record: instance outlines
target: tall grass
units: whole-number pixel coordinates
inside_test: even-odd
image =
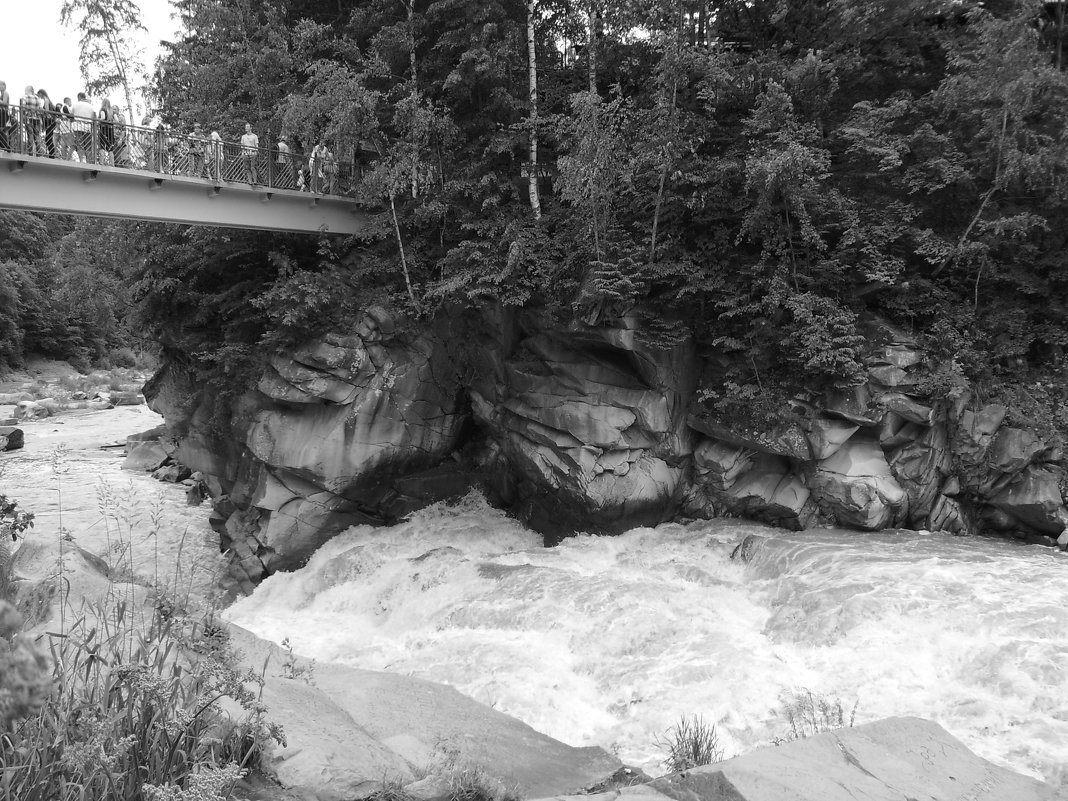
[[[258,695],[263,676],[241,668],[224,629],[208,615],[196,619],[177,613],[174,605],[158,597],[146,621],[139,621],[123,599],[108,608],[103,602],[89,604],[65,632],[47,634],[53,664],[51,693],[40,711],[12,727],[0,737],[0,800],[5,801],[128,801],[195,798],[194,789],[218,784],[221,776],[231,785],[253,762],[268,739],[282,740],[281,731],[265,722]],[[248,714],[236,729],[228,729],[219,705],[225,698],[235,699]]]
[[[808,689],[799,689],[783,697],[780,715],[787,721],[789,728],[785,734],[774,739],[776,745],[804,738],[826,731],[854,726],[859,700],[855,701],[847,716],[840,698],[815,693]]]
[[[670,772],[679,772],[721,761],[724,755],[719,743],[719,737],[714,723],[708,723],[699,715],[684,716],[661,737],[657,737],[657,744],[668,753],[662,763]]]
[[[41,590],[47,604],[59,594],[58,631],[42,635],[45,656],[14,632],[13,616],[5,616],[0,634],[0,759],[0,801],[224,801],[242,774],[256,765],[261,751],[271,741],[284,742],[281,730],[267,722],[259,698],[264,676],[242,666],[225,629],[209,611],[188,611],[203,606],[192,596],[193,576],[182,574],[182,541],[174,568],[161,571],[158,543],[162,502],[158,500],[146,520],[134,513],[134,498],[120,496],[104,483],[97,495],[108,544],[109,577],[114,581],[106,597],[74,607],[62,559],[68,536],[59,520],[59,568]],[[45,674],[36,696],[20,699],[9,692],[11,655],[23,655],[22,668]],[[152,559],[151,575],[136,575],[133,544],[151,539]],[[62,490],[66,455],[58,449],[51,459],[62,515]],[[223,705],[242,711],[235,722],[223,710]],[[25,654],[36,654],[36,663],[26,662]]]

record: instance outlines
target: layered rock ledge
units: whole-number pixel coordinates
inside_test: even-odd
[[[626,319],[614,327],[563,329],[530,313],[451,313],[420,327],[402,324],[377,306],[351,331],[334,333],[271,356],[255,383],[226,402],[172,360],[144,388],[149,404],[166,417],[168,449],[179,462],[203,474],[215,507],[215,524],[233,557],[234,575],[246,589],[269,572],[298,565],[322,542],[355,523],[390,523],[422,505],[477,488],[552,539],[576,531],[612,532],[678,518],[747,517],[792,529],[828,524],[868,531],[896,527],[947,531],[956,534],[1000,533],[1047,545],[1068,545],[1065,460],[1060,437],[1012,421],[1006,406],[981,403],[963,388],[936,398],[922,390],[932,364],[912,339],[886,328],[867,357],[868,382],[818,398],[799,398],[774,430],[757,430],[710,414],[694,398],[702,360],[687,340],[666,348],[649,345]]]

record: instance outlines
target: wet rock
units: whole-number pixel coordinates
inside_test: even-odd
[[[4,425],[0,425],[0,452],[18,450],[24,448],[24,433],[22,429],[16,427]]]
[[[989,500],[992,505],[1006,512],[1022,523],[1040,533],[1057,537],[1064,531],[1068,516],[1059,486],[1066,481],[1063,468],[1050,466],[1034,466],[1027,469],[1006,489]]]
[[[126,455],[121,468],[128,470],[149,472],[157,470],[169,459],[169,455],[163,446],[159,441],[137,441],[127,444]]]
[[[741,542],[735,547],[730,556],[731,561],[737,559],[746,564],[750,562],[756,550],[762,545],[766,538],[756,535],[751,534],[745,536]]]
[[[840,525],[868,530],[876,530],[900,524],[908,514],[908,495],[896,481],[881,449],[874,440],[854,438],[831,457],[818,463],[817,468],[808,483],[814,495]]]
[[[761,455],[750,470],[737,480],[729,490],[722,494],[726,508],[733,514],[757,520],[792,530],[799,530],[807,527],[815,520],[817,508],[809,489],[786,458],[767,455]]]
[[[188,468],[178,464],[169,464],[160,467],[152,472],[152,478],[167,483],[180,483],[190,476],[191,472]]]
[[[592,796],[555,796],[570,801],[757,801],[907,801],[976,801],[980,800],[1051,801],[1057,796],[1055,787],[980,758],[936,723],[913,717],[898,717],[826,732],[775,747],[767,747],[724,761],[665,776],[643,785]]]
[[[944,531],[956,535],[971,535],[977,533],[977,529],[970,516],[965,511],[959,502],[952,498],[939,494],[933,501],[931,510],[926,522],[926,529],[933,531]]]

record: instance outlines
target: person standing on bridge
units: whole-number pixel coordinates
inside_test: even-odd
[[[10,99],[7,87],[6,82],[0,80],[0,149],[5,150],[10,150],[9,133],[9,128],[11,123],[10,106]]]
[[[71,101],[70,97],[64,97],[61,103],[56,104],[55,108],[57,119],[57,149],[59,158],[65,160],[71,160],[74,152],[73,116],[71,110]]]
[[[114,117],[109,98],[102,101],[98,117],[98,122],[100,157],[100,163],[114,167],[115,132],[114,127]]]
[[[277,144],[277,156],[276,160],[278,173],[277,184],[280,188],[293,188],[292,172],[290,163],[291,155],[291,151],[285,135],[281,135]]]
[[[42,116],[45,149],[49,158],[55,158],[57,145],[56,134],[57,120],[55,114],[55,107],[45,89],[41,88],[36,92],[40,102],[40,112]]]
[[[96,113],[88,101],[85,92],[78,92],[77,99],[71,109],[74,119],[72,126],[74,134],[75,148],[81,162],[86,163],[95,161],[95,139],[94,134]]]
[[[257,162],[259,143],[258,136],[252,131],[252,127],[250,123],[245,123],[245,132],[242,136],[240,142],[242,149],[242,160],[245,168],[246,180],[251,184],[258,184]]]
[[[129,142],[126,119],[120,106],[113,106],[112,110],[114,131],[114,160],[115,166],[122,167],[129,167],[130,163]]]
[[[324,168],[328,151],[324,142],[320,141],[320,143],[315,146],[309,159],[309,167],[311,188],[311,192],[318,194],[323,192],[325,177]]]
[[[35,94],[32,86],[27,85],[24,94],[20,101],[20,115],[23,127],[25,140],[25,152],[32,156],[45,155],[41,136],[42,126],[42,121],[40,113],[41,99]]]

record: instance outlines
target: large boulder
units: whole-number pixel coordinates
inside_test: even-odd
[[[892,452],[888,460],[892,474],[908,495],[908,519],[912,525],[923,526],[931,511],[939,490],[950,471],[952,458],[948,445],[948,437],[944,426],[940,424],[928,427],[910,423],[903,429],[907,432],[906,443]]]
[[[666,776],[646,784],[595,795],[560,797],[575,801],[791,801],[980,801],[1052,801],[1059,795],[1053,786],[982,759],[934,722],[912,717],[899,717],[822,733],[775,747],[768,747],[722,762]]]
[[[696,447],[693,454],[695,473],[694,481],[698,484],[707,485],[713,489],[721,491],[729,490],[739,477],[753,465],[753,451],[748,449],[731,445],[717,440],[705,438]]]
[[[391,326],[367,316],[351,333],[328,335],[273,356],[255,387],[224,406],[214,394],[203,391],[190,373],[168,363],[144,388],[151,407],[166,416],[169,435],[176,441],[174,460],[205,475],[205,485],[216,489],[224,548],[233,548],[237,579],[256,579],[265,572],[299,564],[329,537],[356,523],[391,521],[420,505],[457,492],[455,477],[441,475],[436,495],[434,469],[454,448],[464,416],[456,366],[447,346],[447,331],[435,329],[407,338],[396,337]],[[227,516],[249,509],[256,511],[251,531],[246,518],[240,521],[241,536],[232,540],[225,524]],[[426,475],[417,497],[399,484],[416,473]]]
[[[230,627],[245,664],[258,672],[267,664],[262,698],[269,720],[283,726],[287,741],[284,747],[273,748],[265,757],[265,765],[285,787],[298,791],[301,798],[335,801],[364,797],[385,784],[408,784],[418,777],[474,767],[525,797],[575,792],[606,779],[621,767],[619,761],[598,747],[572,747],[542,734],[514,718],[483,705],[449,687],[406,676],[357,669],[335,664],[314,665],[235,626]]]
[[[807,483],[818,501],[840,525],[867,530],[877,530],[897,525],[904,521],[908,512],[908,495],[896,480],[878,443],[872,439],[854,437],[831,457],[820,462]]]
[[[754,462],[752,467],[725,492],[719,495],[725,508],[736,516],[751,518],[792,530],[800,530],[814,523],[818,511],[809,489],[791,462],[784,457],[761,454]]]
[[[989,500],[993,506],[1007,513],[1024,525],[1040,533],[1058,537],[1068,524],[1068,513],[1060,489],[1063,484],[1067,483],[1064,468],[1046,466],[1028,468],[1010,486]]]
[[[528,322],[514,348],[480,355],[483,363],[470,394],[474,418],[495,444],[493,463],[498,473],[512,476],[515,509],[535,527],[550,534],[580,529],[610,531],[669,519],[681,502],[686,462],[692,450],[692,434],[685,422],[687,404],[694,382],[694,356],[689,342],[664,351],[636,343],[632,332],[606,329],[583,333],[543,330]]]
[[[24,444],[24,433],[22,429],[12,426],[0,426],[0,451],[11,451],[23,448]]]

